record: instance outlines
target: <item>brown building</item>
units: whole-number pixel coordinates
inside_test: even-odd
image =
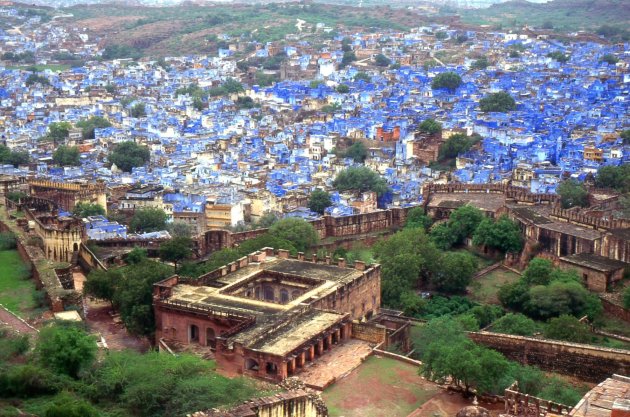
[[[95,183],[63,183],[36,179],[32,179],[28,181],[31,196],[50,200],[57,204],[59,208],[70,213],[78,202],[99,204],[106,210],[107,208],[105,183],[100,181]]]
[[[266,248],[191,281],[181,281],[176,275],[154,285],[154,305],[156,320],[156,341],[160,344],[200,345],[213,352],[218,365],[228,371],[275,381],[279,381],[300,371],[307,363],[351,337],[353,320],[366,320],[375,315],[380,308],[380,266],[356,262],[353,268],[347,268],[344,259],[336,265],[331,264],[328,257],[323,263],[315,258],[307,262],[301,253],[296,260],[289,258],[288,251]]]
[[[567,269],[576,269],[582,278],[584,283],[591,291],[600,292],[605,292],[611,290],[612,285],[623,278],[624,269],[628,265],[616,260],[607,258],[590,253],[581,253],[560,258],[560,266]]]

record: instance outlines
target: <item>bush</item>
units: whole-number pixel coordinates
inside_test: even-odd
[[[4,232],[0,233],[0,251],[16,249],[17,245],[17,239],[14,233],[10,232]]]
[[[16,365],[4,370],[0,369],[0,396],[9,397],[16,397],[27,398],[40,395],[52,394],[58,391],[58,385],[60,381],[53,373],[46,369],[30,364]]]
[[[115,145],[111,153],[108,158],[110,163],[114,164],[121,170],[125,172],[131,172],[132,168],[145,165],[150,159],[150,153],[148,148],[142,145],[138,145],[134,142],[130,141],[126,141]]]
[[[318,241],[318,236],[315,230],[311,224],[301,219],[295,218],[285,218],[273,224],[269,230],[271,236],[291,242],[298,251],[305,252]]]
[[[74,398],[70,394],[64,393],[58,395],[47,408],[44,417],[99,417],[100,413],[90,404],[85,400]]]
[[[626,309],[630,309],[630,286],[626,288],[623,293],[623,304]]]
[[[525,336],[532,336],[537,330],[537,325],[533,320],[520,313],[509,313],[494,322],[491,328],[493,332]]]
[[[95,339],[75,325],[56,324],[42,329],[36,349],[39,359],[43,365],[48,367],[56,372],[76,378],[82,370],[89,366],[95,358],[97,348]]]
[[[572,342],[579,343],[589,343],[592,339],[591,332],[586,324],[579,321],[576,317],[568,315],[563,315],[549,320],[545,329],[544,334],[547,338]]]

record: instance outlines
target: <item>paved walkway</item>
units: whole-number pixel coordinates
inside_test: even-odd
[[[315,389],[322,390],[332,383],[346,375],[361,364],[365,358],[371,354],[372,348],[368,343],[353,339],[347,341],[340,345],[336,345],[333,349],[311,363],[307,363],[305,368],[300,372],[295,375],[308,386]]]
[[[37,330],[28,324],[23,320],[8,310],[3,306],[0,305],[0,322],[8,326],[14,330],[22,334],[26,334],[31,335],[37,334]]]

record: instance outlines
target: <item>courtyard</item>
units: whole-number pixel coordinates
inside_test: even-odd
[[[405,417],[424,404],[441,391],[437,385],[421,378],[418,374],[418,368],[413,365],[388,358],[376,356],[370,356],[364,363],[349,374],[324,390],[322,396],[329,409],[330,417]]]

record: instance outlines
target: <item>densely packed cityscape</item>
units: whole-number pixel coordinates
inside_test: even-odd
[[[425,19],[413,28],[347,27],[297,18],[283,24],[284,34],[262,25],[247,36],[230,31],[206,34],[216,53],[188,54],[184,43],[180,56],[140,56],[130,46],[112,44],[102,30],[76,24],[72,14],[0,1],[0,415],[15,416],[357,416],[630,416],[630,385],[630,44],[578,30],[560,35],[552,29],[525,26],[519,30]],[[163,371],[177,375],[167,383],[156,377],[155,386],[143,385]],[[309,8],[311,2],[276,7]]]

